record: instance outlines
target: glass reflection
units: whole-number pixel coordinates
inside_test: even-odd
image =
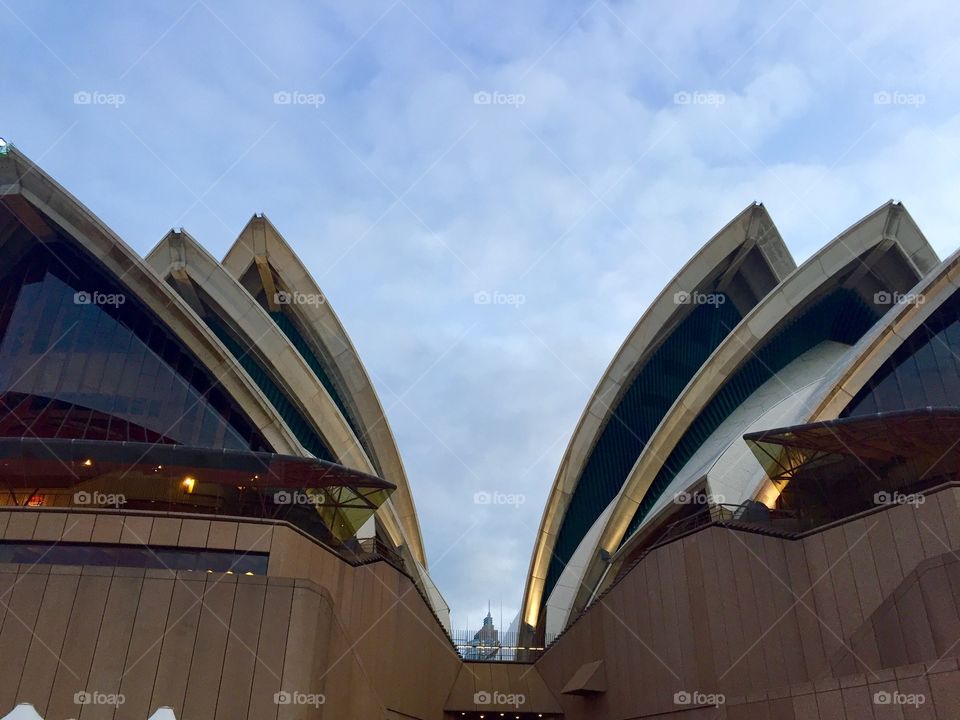
[[[960,396],[960,302],[960,293],[956,293],[933,313],[929,319],[908,338],[880,368],[844,410],[840,417],[856,416],[928,407],[956,407]]]
[[[29,436],[158,442],[231,449],[271,450],[263,437],[210,374],[142,303],[64,242],[35,248],[0,280],[0,417],[0,436]]]

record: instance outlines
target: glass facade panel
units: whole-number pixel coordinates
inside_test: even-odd
[[[301,325],[301,321],[285,305],[279,310],[271,310],[263,288],[254,293],[255,298],[303,358],[323,386],[378,471],[382,472],[375,450],[367,432],[363,431],[357,415],[345,401],[332,377],[332,371],[328,366],[329,362],[313,347],[313,343],[307,340],[307,333]],[[275,274],[274,281],[277,287],[284,286]]]
[[[661,495],[687,462],[720,424],[757,389],[795,359],[822,342],[829,341],[852,345],[877,321],[878,315],[873,306],[869,305],[853,290],[840,288],[809,306],[779,329],[732,374],[694,420],[661,467],[640,504],[623,539],[624,542],[636,531]]]
[[[10,542],[0,542],[0,563],[12,563],[33,566],[39,564],[78,565],[223,572],[251,575],[267,575],[268,554],[218,550],[174,548],[82,543]]]
[[[242,450],[271,451],[271,447],[227,393],[145,305],[66,241],[36,247],[14,266],[3,267],[0,286],[0,436],[27,436],[160,442]]]
[[[337,458],[310,422],[287,394],[274,380],[270,372],[260,360],[255,347],[247,343],[221,316],[212,300],[198,288],[197,293],[203,306],[203,320],[227,348],[238,363],[258,386],[271,404],[306,450],[319,459],[336,462]]]
[[[934,312],[928,320],[909,337],[877,371],[842,412],[840,417],[847,417],[931,407],[956,407],[960,402],[960,300],[960,293],[956,293]]]
[[[677,327],[652,354],[614,407],[610,417],[587,461],[560,528],[545,583],[544,600],[551,593],[564,568],[587,532],[619,490],[645,445],[676,398],[698,369],[741,318],[733,302],[723,296],[725,301],[717,304],[699,304],[681,321]]]

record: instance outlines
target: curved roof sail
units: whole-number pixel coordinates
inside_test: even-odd
[[[547,502],[530,565],[522,614],[526,626],[535,627],[542,609],[565,568],[594,523],[618,493],[634,463],[675,398],[723,338],[752,307],[796,267],[763,205],[751,204],[715,235],[674,277],[631,331],[600,381],[571,438]]]
[[[376,473],[398,487],[377,517],[389,521],[384,513],[394,513],[406,546],[419,564],[428,567],[413,497],[400,455],[381,403],[360,357],[325,295],[290,246],[266,217],[259,214],[252,217],[222,261],[223,266],[261,305],[287,336],[324,386],[366,453]]]

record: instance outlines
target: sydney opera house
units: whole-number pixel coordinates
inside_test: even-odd
[[[960,253],[941,261],[903,205],[890,202],[873,211],[798,266],[762,204],[750,205],[705,244],[651,304],[615,354],[572,433],[544,509],[524,586],[519,646],[506,663],[463,658],[450,638],[449,610],[430,575],[411,486],[380,402],[358,354],[321,289],[268,218],[254,215],[221,261],[184,231],[171,232],[143,259],[19,150],[0,146],[0,717],[198,720],[236,718],[418,719],[666,719],[955,718],[960,712]]]

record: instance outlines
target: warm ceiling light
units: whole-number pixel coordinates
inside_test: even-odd
[[[88,458],[84,460],[83,465],[83,466],[88,467],[92,467],[93,463],[92,459]]]
[[[196,481],[193,477],[188,476],[184,478],[182,482],[182,486],[184,490],[188,493],[192,493],[194,489]]]

